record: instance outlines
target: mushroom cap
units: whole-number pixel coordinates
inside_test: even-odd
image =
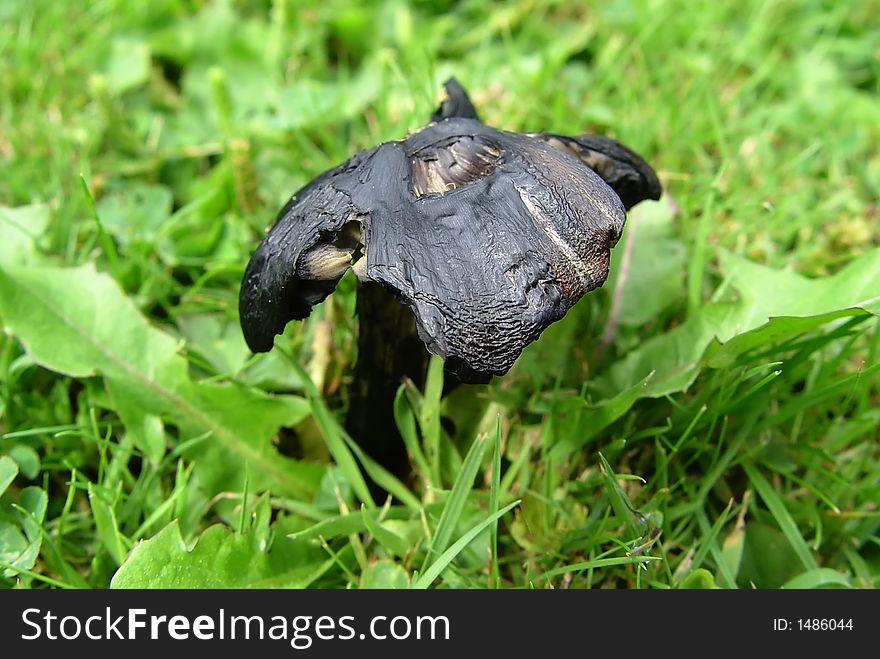
[[[618,193],[584,161],[591,158],[610,176],[626,183],[627,202],[639,197],[659,197],[659,185],[653,171],[637,155],[614,142],[544,134],[523,134],[494,129],[480,122],[463,88],[450,80],[449,97],[426,127],[402,140],[389,142],[359,153],[306,185],[291,198],[250,260],[241,286],[240,321],[250,349],[268,351],[289,320],[306,318],[313,305],[323,300],[362,252],[361,261],[354,266],[359,277],[381,283],[413,311],[419,335],[430,352],[444,356],[448,367],[466,381],[484,381],[507,372],[523,349],[589,291],[603,284],[608,274],[610,251],[621,235],[625,220],[625,205]]]

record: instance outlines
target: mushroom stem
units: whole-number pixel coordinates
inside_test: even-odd
[[[400,302],[379,283],[359,282],[356,306],[359,326],[357,356],[350,393],[350,403],[345,422],[346,429],[362,449],[373,459],[398,477],[404,479],[408,476],[410,468],[406,447],[398,431],[394,416],[394,402],[397,391],[405,376],[420,384],[425,380],[428,355],[418,336],[413,312]],[[381,489],[374,485],[373,489],[377,492]]]

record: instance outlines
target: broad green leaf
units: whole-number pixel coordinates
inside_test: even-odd
[[[113,41],[106,72],[109,89],[117,94],[125,92],[146,82],[150,72],[150,52],[148,47],[144,42],[128,38],[118,38]]]
[[[194,199],[177,210],[163,223],[157,237],[156,254],[167,264],[177,264],[191,256],[200,256],[210,253],[221,239],[227,223],[216,218],[224,218],[232,202],[229,191],[223,183],[205,182],[205,190],[199,192]]]
[[[745,542],[737,582],[740,587],[777,588],[804,572],[803,564],[793,549],[791,544],[781,532],[775,528],[756,521],[746,523]]]
[[[688,589],[718,589],[719,587],[715,582],[714,576],[707,570],[703,568],[698,568],[687,575],[682,581],[678,587],[683,590]]]
[[[22,526],[28,539],[34,542],[38,542],[41,537],[41,526],[45,518],[48,502],[48,498],[46,492],[41,488],[32,486],[25,488],[19,493],[18,502],[19,511],[22,516]]]
[[[97,204],[96,208],[102,227],[122,244],[126,245],[139,241],[154,241],[161,226],[171,215],[173,202],[171,190],[167,186],[152,184],[134,183],[105,194]]]
[[[7,456],[0,456],[0,495],[2,495],[17,475],[19,470],[17,463],[11,458]]]
[[[186,339],[188,351],[199,354],[218,374],[238,372],[245,364],[251,355],[244,340],[239,324],[235,319],[215,314],[178,314],[175,319],[178,327]],[[289,367],[285,366],[285,370],[290,371]]]
[[[255,387],[273,391],[291,392],[303,390],[303,383],[298,373],[291,369],[287,360],[277,350],[263,355],[260,359],[254,361],[239,374],[239,379],[246,384]]]
[[[306,400],[296,396],[273,396],[233,384],[207,383],[196,383],[191,390],[192,407],[199,413],[197,417],[184,419],[181,424],[189,438],[201,435],[207,428],[213,431],[213,439],[199,444],[192,455],[197,455],[196,474],[200,481],[210,485],[211,492],[232,481],[239,487],[243,468],[242,459],[248,463],[252,490],[262,490],[271,485],[273,492],[284,491],[306,498],[315,491],[326,466],[298,461],[280,454],[271,442],[279,427],[296,425],[310,413]],[[213,440],[220,440],[221,447]]]
[[[186,439],[210,432],[210,440],[199,444],[196,474],[203,485],[212,494],[230,487],[239,487],[245,462],[251,467],[255,489],[271,487],[277,491],[308,497],[314,491],[323,468],[284,457],[271,445],[271,439],[281,425],[293,425],[308,415],[309,407],[305,400],[291,396],[270,396],[238,385],[194,382],[189,376],[186,360],[178,354],[178,342],[149,324],[111,278],[95,271],[91,264],[76,268],[22,267],[0,269],[0,315],[34,360],[50,369],[76,377],[104,376],[111,394],[120,402],[119,412],[129,431],[136,435],[147,454],[155,457],[155,446],[143,435],[146,415],[166,416],[178,425]]]
[[[116,405],[116,411],[126,428],[135,438],[135,443],[147,459],[154,465],[159,464],[165,453],[167,441],[163,423],[161,417],[144,408],[137,391],[118,384],[110,379],[107,383],[108,391]]]
[[[787,589],[809,589],[833,587],[842,588],[851,588],[850,577],[835,570],[827,568],[818,568],[803,573],[783,584],[780,588]]]
[[[695,375],[704,354],[711,344],[711,365],[721,365],[746,349],[800,333],[806,329],[837,318],[868,313],[880,316],[880,248],[864,254],[832,277],[808,279],[790,270],[774,270],[748,261],[725,251],[720,252],[721,265],[726,278],[725,284],[737,292],[736,301],[709,304],[678,328],[649,341],[611,369],[610,380],[618,391],[638,382],[653,372],[657,373],[650,386],[652,397],[676,392]],[[815,325],[805,325],[803,319],[811,319]]]
[[[681,299],[687,255],[684,244],[674,237],[674,209],[667,195],[658,202],[645,201],[631,211],[621,243],[612,251],[610,273],[606,286],[618,301],[617,316],[620,325],[638,326],[654,318],[665,309]],[[629,260],[624,271],[622,264],[625,257]]]
[[[880,316],[880,248],[862,255],[833,276],[810,280],[789,270],[775,270],[758,265],[724,251],[720,252],[721,265],[726,277],[724,287],[736,292],[736,300],[709,303],[675,329],[650,339],[611,367],[608,372],[594,381],[595,387],[609,398],[589,407],[583,417],[582,430],[554,447],[553,456],[560,457],[580,447],[627,411],[638,399],[660,397],[687,389],[704,366],[719,368],[729,365],[741,354],[751,349],[789,338],[838,318],[871,314]]]
[[[37,204],[13,208],[0,205],[0,267],[11,265],[24,265],[32,262],[36,256],[38,241],[48,226],[50,218],[50,210],[47,205]]]
[[[403,567],[391,561],[383,560],[369,566],[361,573],[360,589],[405,589],[409,587],[410,583],[410,578],[406,571]]]
[[[153,537],[135,546],[111,581],[111,588],[304,588],[321,576],[332,563],[321,549],[280,536],[266,552],[260,548],[258,538],[253,534],[235,534],[223,525],[214,525],[205,530],[192,548],[188,548],[182,539],[177,522],[173,522]]]
[[[298,78],[280,90],[275,115],[266,118],[265,122],[273,128],[291,129],[327,124],[356,116],[365,107],[373,101],[380,91],[382,82],[380,77],[372,67],[365,67],[362,74],[355,79],[331,83],[305,78]]]
[[[42,544],[42,527],[48,503],[48,498],[45,491],[37,487],[28,487],[19,492],[15,502],[4,496],[3,504],[0,508],[0,561],[10,567],[0,572],[3,576],[10,577],[15,576],[18,570],[29,570],[34,567]]]
[[[38,452],[30,446],[22,443],[13,445],[9,450],[8,455],[17,463],[22,474],[32,480],[36,478],[40,470],[40,458]]]
[[[28,569],[26,554],[28,543],[17,524],[0,516],[0,560],[3,564],[0,568],[0,576],[9,578],[17,575],[16,569],[10,568]],[[12,566],[7,569],[3,566]]]
[[[539,553],[548,552],[559,546],[561,539],[553,528],[552,518],[553,512],[552,507],[543,496],[533,491],[526,491],[522,501],[518,515],[514,517],[509,526],[511,537],[522,547],[530,552]]]

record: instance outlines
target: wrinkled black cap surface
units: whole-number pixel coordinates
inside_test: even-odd
[[[574,138],[543,133],[523,134],[498,130],[482,124],[465,92],[455,80],[447,83],[448,97],[427,127],[401,141],[388,142],[358,154],[312,181],[294,195],[250,260],[240,293],[241,324],[248,344],[253,351],[268,351],[289,320],[302,318],[333,289],[346,267],[324,280],[313,280],[303,266],[317,246],[333,244],[354,223],[359,223],[366,267],[358,269],[361,277],[383,284],[414,312],[420,337],[431,352],[444,356],[448,364],[472,382],[507,372],[526,345],[568,310],[584,293],[602,285],[608,274],[610,250],[622,233],[626,208],[642,198],[659,198],[660,188],[653,171],[640,157],[616,142],[593,136]],[[625,200],[612,188],[617,183]]]

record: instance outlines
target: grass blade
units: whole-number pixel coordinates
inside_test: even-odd
[[[710,527],[704,508],[700,508],[695,512],[702,535],[699,540],[699,547],[692,561],[690,569],[692,572],[701,567],[707,555],[711,553],[718,569],[718,580],[724,588],[736,588],[735,576],[731,571],[718,544],[718,538],[721,530],[730,518],[733,507],[733,500],[731,499],[726,507]]]
[[[768,508],[806,570],[815,572],[819,567],[815,561],[809,548],[799,531],[796,524],[779,496],[770,484],[753,464],[747,460],[743,460],[741,464],[748,477],[757,492]]]
[[[131,544],[119,532],[116,516],[112,506],[105,501],[92,483],[88,484],[88,496],[99,538],[117,565],[121,565],[125,559]]]
[[[414,589],[427,589],[433,582],[462,550],[482,532],[508,512],[519,504],[521,500],[516,500],[499,511],[493,514],[472,528],[442,554],[425,572],[420,575],[413,585]]]
[[[548,578],[558,576],[565,573],[575,571],[579,571],[630,564],[643,564],[648,562],[661,560],[658,556],[633,556],[602,558],[563,566],[544,572],[542,576]]]
[[[422,568],[423,573],[428,566],[432,558],[440,556],[446,549],[458,523],[482,460],[486,445],[486,437],[478,437],[474,442],[463,462],[462,467],[450,492],[439,521],[430,547]]]
[[[425,391],[419,416],[420,425],[422,430],[426,458],[429,466],[431,478],[435,486],[439,487],[441,482],[440,473],[440,439],[441,433],[439,409],[443,385],[443,360],[437,356],[432,356],[429,364],[425,387]]]
[[[501,455],[501,418],[497,415],[493,443],[492,463],[489,510],[493,514],[498,512],[500,489]],[[497,520],[490,527],[490,564],[489,587],[497,590],[500,585],[500,580],[498,556],[498,525]]]
[[[416,510],[420,509],[422,505],[418,498],[395,476],[366,454],[348,434],[336,424],[339,434],[359,460],[367,473],[374,482],[409,508]]]
[[[428,488],[439,487],[439,484],[433,482],[430,468],[418,439],[415,416],[406,392],[407,386],[414,386],[411,382],[400,386],[396,394],[394,404],[394,415],[397,426],[412,461],[417,469],[428,481]]]
[[[362,505],[361,510],[365,527],[377,542],[394,555],[400,558],[404,557],[409,553],[410,548],[407,542],[397,534],[384,528],[377,520],[373,519],[371,512],[366,507]]]
[[[605,483],[609,498],[616,515],[621,522],[625,523],[629,537],[631,538],[639,537],[640,533],[639,526],[634,513],[634,508],[628,497],[618,483],[617,478],[610,465],[601,453],[599,453],[599,458],[602,469],[602,476]]]

